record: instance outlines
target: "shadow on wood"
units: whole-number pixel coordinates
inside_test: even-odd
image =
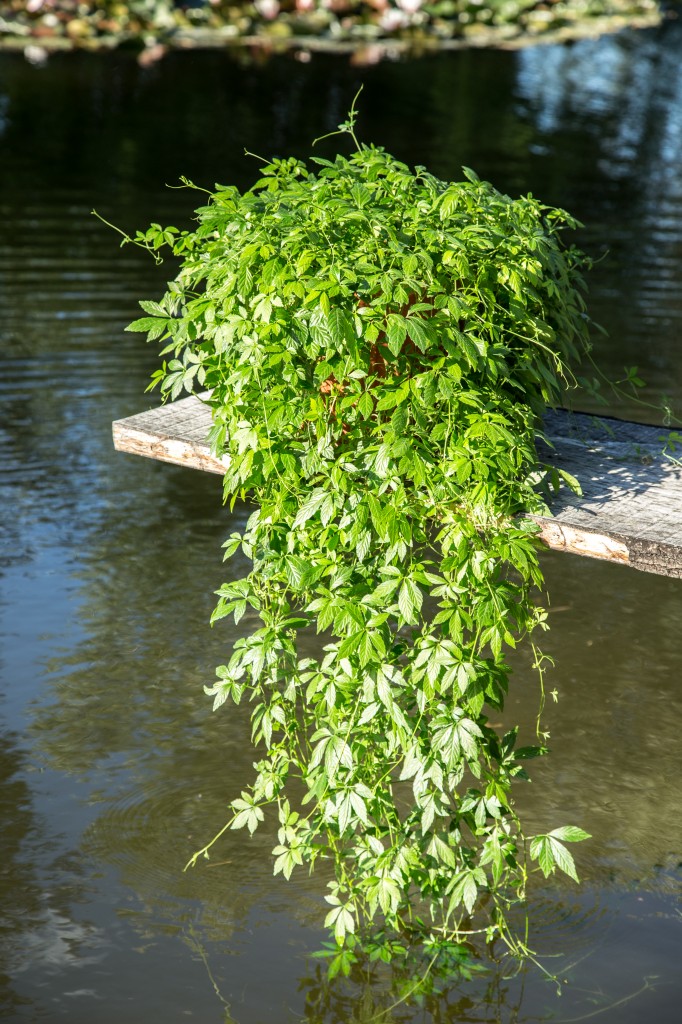
[[[578,478],[584,492],[580,498],[564,487],[551,504],[552,517],[531,516],[540,527],[540,538],[550,548],[625,564],[644,571],[682,578],[682,448],[678,464],[668,443],[669,435],[663,428],[555,410],[545,417],[545,434],[552,447],[539,442],[539,455]],[[211,424],[211,408],[198,397],[191,397],[112,423],[115,449],[220,475],[225,472],[225,461],[213,455],[206,440]]]

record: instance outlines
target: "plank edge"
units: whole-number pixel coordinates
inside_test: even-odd
[[[208,445],[189,442],[156,432],[153,434],[129,425],[125,420],[113,421],[112,428],[114,448],[118,451],[216,474],[224,475],[226,468],[225,462],[213,456]]]
[[[624,535],[616,532],[594,530],[570,523],[566,518],[526,514],[526,518],[536,523],[539,527],[538,538],[547,548],[628,566],[647,572],[682,579],[682,549],[674,545]],[[173,418],[181,406],[185,412],[191,411],[192,420],[206,420],[206,435],[210,426],[211,418],[210,409],[196,396],[191,396],[176,403],[153,411],[155,424],[145,431],[143,424],[145,413],[114,421],[112,425],[114,448],[119,451],[223,476],[228,462],[213,455],[207,442],[172,435],[163,428],[174,429]]]

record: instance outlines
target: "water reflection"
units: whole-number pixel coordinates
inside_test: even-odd
[[[587,891],[576,901],[547,892],[538,898],[532,912],[544,923],[544,955],[542,965],[549,975],[538,982],[538,967],[501,961],[483,974],[465,983],[453,982],[424,999],[418,1015],[397,996],[393,1004],[386,999],[387,979],[381,985],[362,978],[329,986],[319,969],[301,981],[306,994],[305,1020],[311,1024],[343,1024],[346,1020],[375,1021],[379,1017],[403,1024],[416,1020],[438,1024],[523,1024],[552,1020],[565,1022],[596,1018],[620,1024],[637,1024],[643,1020],[673,1021],[664,984],[660,984],[663,970],[675,961],[674,945],[679,940],[680,924],[664,901],[651,897],[610,897]],[[650,944],[635,961],[628,949],[628,930],[634,926],[645,931]],[[485,955],[496,957],[494,949]]]
[[[678,393],[682,380],[676,351],[667,352],[658,339],[679,332],[682,316],[679,280],[682,246],[682,26],[671,24],[662,35],[630,33],[577,43],[570,47],[543,47],[522,51],[517,57],[518,71],[515,89],[521,118],[535,126],[544,159],[553,159],[572,150],[574,160],[589,155],[604,183],[602,213],[593,219],[595,204],[587,200],[583,217],[589,225],[584,235],[592,253],[605,244],[609,250],[598,280],[593,310],[613,334],[613,353],[604,345],[605,361],[616,377],[626,361],[643,367],[654,398]],[[634,415],[624,404],[615,403],[621,415]]]
[[[34,806],[25,756],[18,746],[18,737],[3,732],[0,736],[0,820],[5,824],[2,831],[0,878],[3,894],[0,922],[0,948],[4,951],[0,969],[0,1005],[5,1020],[9,1013],[31,1005],[31,1000],[21,993],[20,976],[29,971],[51,973],[77,968],[84,971],[97,961],[97,948],[101,940],[97,929],[86,923],[75,920],[72,908],[73,900],[85,897],[78,861],[72,854],[61,852],[58,837],[46,835]]]
[[[646,181],[647,191],[666,178],[677,191],[681,186],[679,173],[682,133],[682,66],[679,60],[682,31],[677,25],[667,30],[666,45],[662,47],[654,36],[629,33],[597,39],[580,41],[569,47],[530,48],[519,52],[516,91],[522,102],[520,108],[523,117],[529,112],[541,133],[550,135],[580,121],[580,128],[599,139],[600,167],[610,180],[634,174],[641,178],[643,162],[653,176]]]
[[[553,628],[545,645],[558,661],[551,681],[559,693],[559,704],[549,704],[546,717],[551,736],[552,756],[536,765],[533,774],[537,787],[531,796],[522,790],[519,797],[537,824],[558,812],[564,820],[580,820],[595,838],[579,852],[582,876],[603,886],[639,884],[658,892],[682,893],[679,866],[682,843],[682,796],[676,782],[681,752],[679,730],[682,702],[678,684],[679,624],[682,614],[682,591],[676,581],[573,558],[567,568],[560,557],[545,557],[549,594],[558,610],[550,616]],[[588,586],[599,594],[598,616],[584,597]],[[522,702],[513,705],[513,715],[523,714]]]

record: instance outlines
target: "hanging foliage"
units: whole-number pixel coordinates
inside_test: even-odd
[[[573,218],[528,196],[512,200],[467,170],[464,182],[446,184],[419,167],[412,171],[381,149],[356,143],[353,112],[341,129],[357,144],[352,156],[313,160],[315,172],[295,159],[272,161],[249,192],[220,186],[197,211],[198,225],[189,232],[155,225],[135,239],[156,253],[168,245],[182,266],[160,302],[141,302],[146,315],[129,326],[161,344],[165,361],[152,379],[167,399],[195,389],[210,389],[213,449],[226,460],[225,501],[247,496],[256,505],[245,530],[226,541],[225,558],[240,550],[253,562],[250,574],[221,587],[213,621],[257,612],[259,627],[236,643],[209,690],[214,707],[249,702],[256,759],[253,779],[233,800],[226,828],[256,830],[270,811],[278,820],[273,872],[286,876],[318,866],[330,875],[326,924],[332,934],[331,972],[347,972],[363,949],[388,958],[412,946],[428,956],[460,947],[475,932],[501,937],[517,952],[524,947],[506,924],[509,903],[523,898],[529,872],[577,874],[568,846],[587,834],[573,825],[548,823],[546,834],[527,836],[514,808],[513,789],[528,759],[546,752],[540,731],[536,746],[518,747],[515,727],[501,735],[490,723],[503,708],[510,681],[506,650],[530,643],[542,685],[543,659],[531,635],[547,628],[546,615],[534,599],[542,582],[533,525],[522,514],[545,508],[538,485],[558,474],[540,463],[535,446],[544,409],[557,403],[589,347],[581,274],[588,260],[560,237]],[[319,633],[319,655],[301,657],[299,637]]]

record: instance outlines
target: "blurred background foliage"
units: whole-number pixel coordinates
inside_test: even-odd
[[[627,24],[648,25],[659,23],[665,13],[657,0],[135,0],[94,3],[87,0],[0,0],[0,46],[42,45],[50,49],[65,47],[167,46],[220,45],[261,38],[264,43],[285,45],[306,40],[309,45],[344,48],[391,38],[413,48],[422,46],[503,43],[516,45],[537,37],[564,38],[595,34]],[[674,16],[676,10],[668,8],[665,14]]]

